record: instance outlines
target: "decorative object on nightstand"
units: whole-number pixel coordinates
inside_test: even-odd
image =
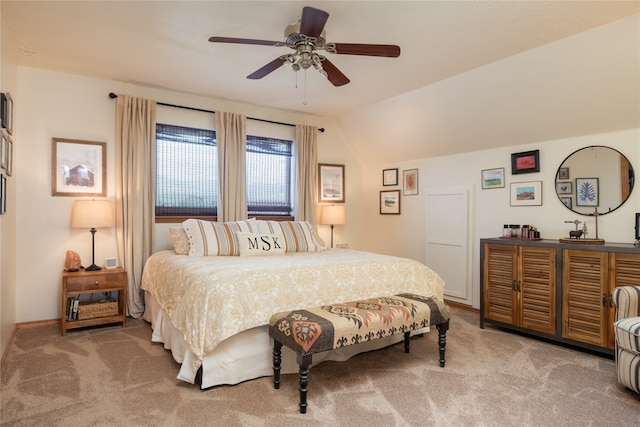
[[[84,270],[91,271],[101,270],[101,267],[95,265],[95,233],[98,228],[110,228],[114,226],[114,211],[112,202],[107,200],[79,200],[74,202],[72,210],[71,226],[74,228],[89,228],[92,235],[92,264]]]
[[[346,220],[345,215],[345,209],[344,205],[323,205],[321,212],[321,219],[320,223],[324,225],[330,225],[331,231],[331,248],[333,248],[333,234],[335,225],[344,225]]]
[[[65,268],[65,271],[78,271],[81,267],[81,258],[77,252],[71,250],[67,250],[66,252],[64,268]]]

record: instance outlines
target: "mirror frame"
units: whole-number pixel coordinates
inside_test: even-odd
[[[596,148],[605,148],[614,151],[627,160],[629,166],[630,176],[630,185],[629,192],[626,199],[622,200],[619,205],[612,209],[604,212],[598,212],[598,215],[605,215],[613,212],[623,205],[624,205],[631,195],[635,186],[635,171],[628,157],[618,150],[607,146],[599,145],[592,145],[577,149],[568,155],[560,164],[555,174],[554,189],[559,200],[563,206],[577,214],[585,216],[593,216],[593,213],[584,213],[575,210],[573,204],[571,208],[563,202],[562,198],[565,194],[561,195],[558,191],[557,184],[560,182],[565,182],[565,180],[559,178],[561,169],[565,168],[565,163],[574,155],[584,150]],[[572,185],[576,185],[575,178],[573,180],[569,179]]]

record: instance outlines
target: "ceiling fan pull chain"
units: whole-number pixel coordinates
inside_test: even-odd
[[[307,105],[307,71],[305,68],[304,73],[304,96],[303,105]]]

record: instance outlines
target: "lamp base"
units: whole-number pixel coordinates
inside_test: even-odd
[[[94,264],[91,265],[85,268],[85,271],[97,271],[102,269],[101,267]]]

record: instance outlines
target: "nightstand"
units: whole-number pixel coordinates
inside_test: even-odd
[[[68,329],[116,323],[122,323],[122,328],[126,327],[126,289],[127,277],[126,270],[121,268],[88,271],[82,270],[75,272],[63,272],[62,297],[61,333],[63,337]],[[113,310],[107,314],[91,318],[77,318],[77,315],[70,314],[74,309],[69,307],[79,295],[94,294],[99,297],[94,299],[94,304],[104,298],[104,293],[112,293],[117,291],[117,313]],[[91,308],[104,308],[113,307],[113,302],[108,306],[101,307],[95,306]]]

